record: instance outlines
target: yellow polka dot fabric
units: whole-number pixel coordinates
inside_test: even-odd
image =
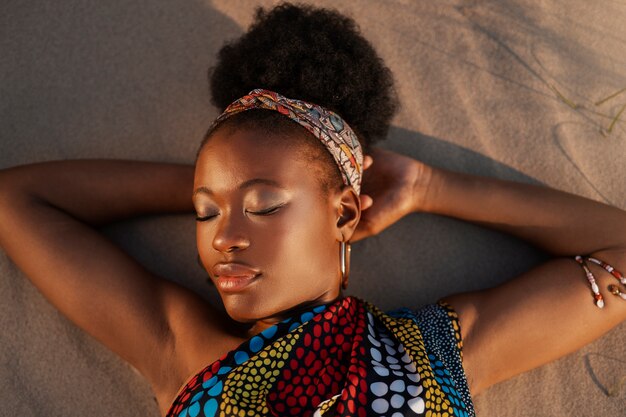
[[[172,405],[167,417],[233,416],[475,416],[461,361],[462,344],[456,313],[446,304],[434,304],[415,311],[404,309],[384,313],[374,306],[355,297],[347,297],[331,304],[318,306],[265,330],[208,366],[189,381]]]

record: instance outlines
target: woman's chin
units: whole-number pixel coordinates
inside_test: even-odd
[[[301,294],[295,295],[291,298],[281,297],[272,297],[264,293],[253,291],[229,292],[219,292],[226,312],[232,320],[245,324],[252,324],[262,322],[265,324],[277,323],[291,316],[300,312],[304,309],[308,309],[321,304],[326,304],[337,299],[342,294],[332,293],[323,289],[317,289],[312,291],[312,295]],[[290,293],[289,290],[281,291],[283,294]]]
[[[262,306],[251,297],[246,297],[239,294],[235,295],[231,294],[222,294],[222,301],[226,311],[230,318],[240,323],[249,324],[253,323],[271,314],[266,311]]]

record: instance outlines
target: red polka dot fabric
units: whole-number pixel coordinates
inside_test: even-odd
[[[364,301],[354,297],[346,297],[332,304],[318,307],[282,322],[253,337],[194,376],[181,391],[168,412],[167,417],[226,416],[410,416],[473,416],[474,412],[461,363],[462,344],[456,315],[448,306],[435,304],[416,312],[405,309],[386,314]],[[424,337],[417,323],[426,328]]]

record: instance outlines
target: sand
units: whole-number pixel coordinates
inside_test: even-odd
[[[626,101],[626,92],[600,104],[595,103],[626,86],[626,3],[615,1],[596,3],[580,0],[544,2],[526,1],[331,1],[318,1],[353,16],[395,74],[402,105],[385,146],[435,165],[459,171],[546,185],[626,208],[626,115],[608,128]],[[271,1],[92,1],[38,2],[28,0],[3,2],[0,21],[0,168],[43,160],[71,158],[123,158],[192,163],[197,144],[217,110],[209,104],[206,72],[222,42],[240,35],[251,21],[254,6],[275,4]],[[58,314],[0,250],[0,416],[158,416],[158,410],[146,381],[124,362]],[[419,307],[449,293],[498,285],[541,261],[544,255],[516,239],[456,221],[424,214],[409,216],[381,234],[355,245],[350,292],[384,308]],[[608,389],[626,375],[626,327],[624,323],[599,340],[558,361],[496,385],[474,398],[479,417],[546,416],[622,416],[626,414],[626,385],[614,396],[607,396]],[[105,228],[105,232],[152,270],[214,298],[195,262],[194,222],[191,216],[169,216],[124,223]]]

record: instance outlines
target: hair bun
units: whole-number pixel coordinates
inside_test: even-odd
[[[239,38],[225,45],[219,52],[216,66],[210,70],[210,83],[212,102],[222,110],[232,102],[257,87],[277,92],[287,97],[311,102],[333,110],[344,118],[356,132],[364,147],[386,136],[390,121],[398,106],[391,72],[384,64],[371,45],[360,33],[355,21],[333,10],[284,3],[268,11],[261,8],[257,9],[254,22],[246,33]]]

